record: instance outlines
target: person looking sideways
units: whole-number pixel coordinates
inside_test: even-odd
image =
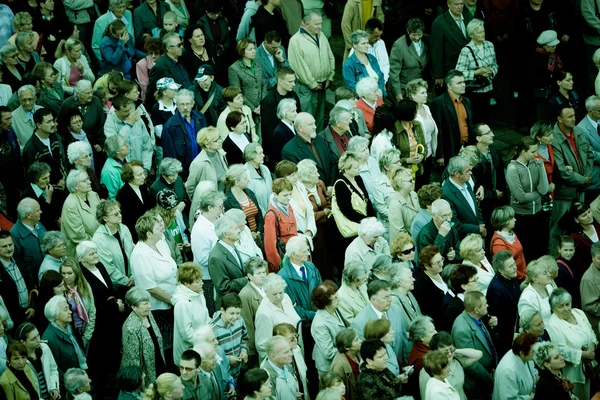
[[[387,367],[388,356],[386,350],[385,344],[379,339],[365,339],[361,345],[360,353],[364,361],[360,368],[360,374],[358,378],[358,399],[395,399],[400,396],[402,384],[400,379],[394,375]]]

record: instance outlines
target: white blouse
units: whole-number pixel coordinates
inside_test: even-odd
[[[532,310],[540,313],[545,325],[547,326],[552,314],[549,302],[549,297],[553,289],[551,285],[547,285],[546,289],[548,293],[548,297],[543,298],[530,284],[523,291],[519,299],[518,306],[518,313],[521,317],[524,311]]]
[[[165,240],[162,239],[155,244],[159,252],[158,253],[144,242],[139,241],[134,248],[131,255],[131,260],[132,274],[136,287],[146,290],[159,288],[171,295],[174,293],[177,283],[177,265],[171,256],[169,247]],[[171,309],[172,305],[156,298],[152,296],[150,300],[152,310],[166,310]]]
[[[447,400],[460,400],[460,396],[457,390],[450,385],[447,380],[441,381],[436,378],[431,378],[427,383],[425,394],[425,400],[438,400],[442,399]]]

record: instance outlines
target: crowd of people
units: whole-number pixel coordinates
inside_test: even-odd
[[[566,1],[540,0],[347,0],[344,7],[328,0],[0,0],[0,399],[247,400],[545,399],[586,400],[600,397],[596,351],[600,327],[600,88],[595,79],[600,62],[600,17],[596,0]],[[491,127],[502,101],[494,88],[500,72],[516,105],[515,122],[522,139],[500,153]],[[329,41],[340,16],[344,47],[341,74],[336,80],[336,60]]]

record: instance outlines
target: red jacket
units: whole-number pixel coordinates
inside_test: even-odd
[[[526,277],[526,261],[523,252],[523,247],[516,234],[514,235],[515,241],[511,244],[504,239],[498,232],[494,232],[491,241],[491,251],[492,255],[502,250],[507,250],[512,253],[517,266],[517,279],[522,282]]]
[[[278,272],[281,261],[281,257],[278,252],[277,245],[278,229],[280,233],[280,237],[285,244],[292,237],[298,235],[295,216],[291,206],[288,206],[289,217],[270,204],[267,212],[264,217],[264,239],[265,255],[269,265],[269,272]]]

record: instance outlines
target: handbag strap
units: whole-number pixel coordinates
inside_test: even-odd
[[[572,278],[574,277],[574,275],[572,271],[566,262],[565,262],[561,260],[557,260],[557,264],[558,263],[564,266],[568,271]]]
[[[265,217],[270,212],[274,214],[275,218],[276,229],[277,237],[281,237],[279,222],[279,218],[275,212],[274,210],[270,209],[265,213]]]
[[[466,45],[465,47],[470,51],[472,55],[477,69],[479,68],[479,64],[475,55],[474,51],[470,46]]]

